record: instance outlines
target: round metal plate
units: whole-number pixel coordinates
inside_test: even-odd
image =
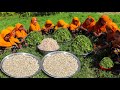
[[[18,53],[14,53],[7,56],[3,58],[3,59],[0,64],[0,68],[2,72],[6,74],[8,76],[9,76],[13,78],[17,78],[15,77],[14,77],[5,72],[3,68],[2,67],[3,62],[10,57],[16,55],[24,55],[31,56],[37,60],[38,60],[39,68],[37,72],[36,70],[36,73],[30,76],[22,77],[25,78],[29,78],[35,75],[40,72],[41,68],[41,61],[35,56],[31,54],[27,53],[20,52]]]
[[[54,51],[56,52],[52,52],[44,56],[44,58],[42,60],[41,64],[42,68],[41,66],[42,70],[43,71],[49,76],[55,78],[59,78],[56,76],[54,76],[45,71],[43,64],[44,63],[44,59],[47,57],[57,53],[63,53],[68,55],[72,55],[77,61],[78,65],[78,69],[77,70],[74,74],[70,76],[64,77],[62,78],[70,78],[71,77],[76,73],[80,71],[80,65],[81,67],[80,61],[76,56],[71,53],[63,51]]]

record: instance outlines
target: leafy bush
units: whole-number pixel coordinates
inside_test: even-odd
[[[101,66],[107,69],[113,67],[114,65],[113,61],[108,57],[104,57],[101,61],[100,64]]]
[[[79,35],[73,40],[71,48],[74,54],[75,53],[77,55],[83,54],[89,52],[93,50],[93,47],[91,42],[89,38],[83,35]]]
[[[68,29],[63,29],[62,28],[58,29],[58,30],[54,32],[53,38],[56,40],[58,41],[56,42],[63,42],[70,41],[72,37],[71,34]]]
[[[35,46],[40,43],[43,39],[45,37],[43,37],[41,32],[33,31],[34,32],[30,32],[30,33],[26,38],[26,40],[29,46]]]
[[[53,15],[61,12],[15,12],[21,15],[23,17],[24,17],[28,16],[26,17],[31,16],[40,16],[49,15]]]
[[[12,16],[17,14],[14,12],[0,12],[0,16]]]

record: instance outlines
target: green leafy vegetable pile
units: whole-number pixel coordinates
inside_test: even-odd
[[[105,57],[101,60],[100,65],[101,66],[107,69],[113,67],[114,65],[113,61],[108,57]]]
[[[99,70],[98,74],[98,78],[115,78],[115,77],[112,73],[111,71],[107,71]]]
[[[78,35],[73,41],[71,45],[71,49],[73,52],[74,53],[77,55],[84,54],[89,52],[93,50],[93,46],[89,38],[84,35]]]
[[[26,38],[26,40],[29,46],[36,46],[36,44],[39,44],[43,39],[44,38],[41,32],[33,31],[34,32],[30,32],[30,33]]]
[[[54,32],[53,37],[56,41],[57,39],[57,42],[63,42],[70,41],[72,37],[72,36],[68,29],[63,29],[62,28],[58,29],[58,30]]]

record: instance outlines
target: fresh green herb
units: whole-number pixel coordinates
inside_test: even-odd
[[[71,50],[72,48],[73,53],[75,53],[77,55],[83,54],[89,52],[93,50],[93,47],[91,42],[89,38],[83,35],[79,35],[73,40]]]
[[[68,29],[63,29],[61,28],[56,31],[55,32],[53,35],[53,37],[56,41],[57,39],[57,42],[63,42],[70,41],[72,37],[71,34]]]
[[[113,67],[114,65],[113,61],[108,57],[104,57],[101,61],[100,64],[101,66],[107,69]]]
[[[40,43],[43,39],[45,37],[43,37],[41,32],[34,31],[32,32],[27,36],[26,40],[29,46],[35,46]]]

